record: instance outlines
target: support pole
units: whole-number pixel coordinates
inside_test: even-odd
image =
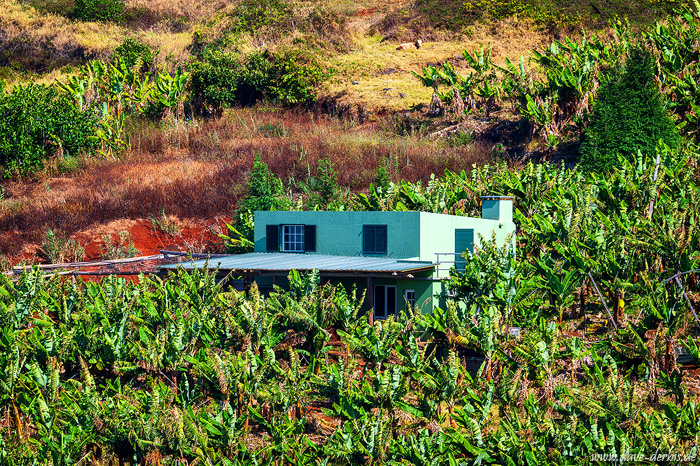
[[[618,330],[618,326],[613,317],[610,311],[604,298],[597,285],[590,272],[588,272],[588,276],[590,279],[599,297],[600,298],[609,317],[609,318],[616,330]]]
[[[373,281],[371,276],[367,276],[367,292],[369,308],[369,322],[372,326],[374,322],[374,296]]]

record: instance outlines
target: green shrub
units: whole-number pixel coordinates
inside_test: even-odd
[[[119,22],[122,20],[125,8],[124,0],[75,0],[75,4],[73,14],[74,18],[83,21]]]
[[[273,65],[270,71],[269,82],[267,89],[263,91],[264,95],[272,100],[285,106],[306,105],[315,100],[315,86],[323,79],[324,73],[313,61],[291,52],[284,52],[272,56]]]
[[[262,30],[273,30],[279,34],[283,33],[291,28],[292,22],[293,10],[291,6],[279,0],[244,0],[236,6],[231,15],[234,20],[233,33],[247,32],[252,34],[256,34]]]
[[[289,200],[284,197],[283,186],[281,180],[269,171],[267,164],[261,161],[259,155],[256,155],[253,168],[247,186],[247,194],[239,204],[238,212],[244,212],[248,211],[253,212],[258,211],[281,210],[289,209]]]
[[[199,114],[205,114],[209,111],[215,112],[221,107],[236,104],[236,95],[239,79],[239,70],[238,55],[230,52],[212,51],[204,51],[201,61],[196,61],[191,64],[191,79],[190,83],[192,95],[192,104],[195,112]]]
[[[307,60],[292,52],[272,53],[268,52],[255,52],[243,58],[233,52],[209,51],[202,52],[202,59],[191,64],[192,76],[191,80],[192,102],[195,112],[202,114],[215,113],[222,107],[231,106],[236,104],[250,106],[261,100],[265,100],[286,106],[307,105],[315,100],[315,87],[323,77],[323,71],[311,60]]]
[[[56,88],[34,84],[24,86],[18,86],[9,94],[0,94],[0,174],[7,178],[15,174],[22,175],[43,167],[45,159],[55,155],[74,156],[81,152],[95,150],[98,145],[97,129],[98,119],[92,110],[80,111],[70,96],[59,92]]]
[[[312,210],[317,207],[325,210],[335,200],[339,198],[338,174],[335,169],[335,166],[330,159],[323,157],[318,162],[317,173],[315,177],[309,176],[301,188],[308,193],[307,206],[307,210]]]
[[[677,147],[679,138],[672,121],[665,108],[657,86],[654,80],[653,59],[647,49],[635,48],[631,52],[624,68],[615,70],[607,82],[600,88],[597,100],[594,105],[590,124],[582,138],[580,166],[586,170],[606,171],[618,163],[617,154],[628,158],[633,157],[640,151],[646,155],[654,152],[659,140],[663,140],[669,147]]]
[[[129,68],[133,68],[140,58],[142,65],[141,63],[140,71],[144,72],[151,69],[153,67],[155,55],[154,52],[148,44],[146,44],[135,38],[126,38],[113,52],[111,56],[111,61],[116,62],[121,58]]]

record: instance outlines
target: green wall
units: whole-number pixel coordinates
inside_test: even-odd
[[[255,252],[266,252],[266,224],[316,224],[316,254],[348,256],[363,255],[362,233],[364,224],[387,224],[387,255],[382,257],[406,259],[417,259],[420,251],[419,212],[368,212],[286,211],[259,212],[255,213]]]
[[[362,244],[363,224],[387,224],[387,257],[402,259],[436,261],[435,253],[455,253],[455,229],[474,229],[475,243],[479,244],[479,234],[489,241],[494,230],[498,244],[503,244],[507,236],[515,232],[515,224],[511,221],[503,221],[420,212],[367,212],[287,211],[255,212],[255,252],[266,252],[266,224],[316,224],[316,254],[351,256],[363,255]],[[514,234],[512,240],[514,245]]]

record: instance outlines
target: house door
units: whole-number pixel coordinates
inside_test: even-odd
[[[455,229],[455,268],[460,271],[464,271],[466,266],[466,260],[460,256],[461,254],[468,250],[472,253],[474,252],[474,229]]]
[[[396,286],[384,285],[374,285],[374,314],[375,318],[383,319],[396,313]]]

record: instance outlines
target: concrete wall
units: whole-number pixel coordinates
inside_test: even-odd
[[[363,256],[363,224],[387,224],[387,257],[401,259],[413,259],[435,262],[437,253],[455,253],[455,229],[474,229],[475,244],[479,245],[481,234],[486,240],[490,240],[492,231],[496,232],[496,238],[499,245],[503,244],[507,236],[515,231],[515,224],[511,221],[490,220],[422,212],[342,212],[310,211],[264,211],[255,213],[255,252],[266,252],[266,224],[316,224],[316,254],[352,256]]]
[[[492,232],[495,232],[497,244],[503,245],[510,233],[514,239],[515,226],[514,222],[503,222],[496,220],[489,220],[470,217],[463,217],[421,212],[420,229],[420,260],[436,261],[436,253],[455,253],[455,229],[474,229],[475,247],[479,247],[481,243],[480,235],[487,241],[491,240]],[[446,256],[440,259],[445,260]]]
[[[257,211],[255,215],[255,252],[266,252],[266,224],[316,224],[316,254],[322,254],[348,256],[363,256],[363,224],[376,224],[387,225],[387,256],[371,255],[375,257],[387,257],[401,259],[418,259],[420,248],[419,222],[420,212],[372,212],[284,211],[264,212]]]

